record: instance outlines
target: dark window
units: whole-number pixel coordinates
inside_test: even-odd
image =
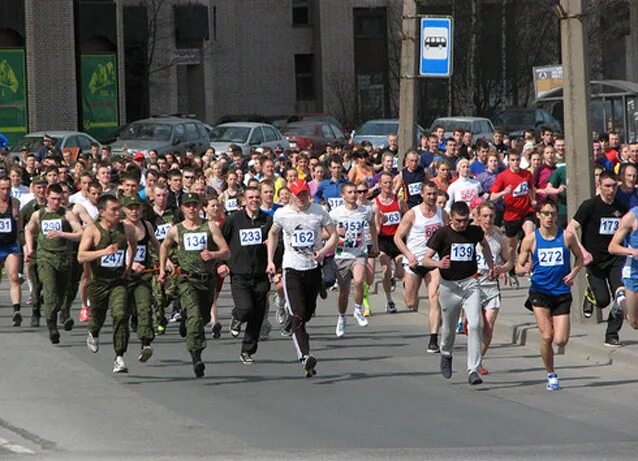
[[[292,21],[293,25],[306,25],[310,24],[309,0],[292,0]]]
[[[186,139],[184,125],[175,125],[174,136],[173,141],[175,142],[179,137],[181,143],[185,142]]]
[[[198,141],[199,135],[197,130],[197,126],[193,123],[188,123],[184,126],[186,126],[186,132],[188,141]]]
[[[325,138],[330,138],[330,139],[334,138],[334,135],[332,131],[328,125],[322,125],[321,128],[322,136]]]
[[[204,125],[198,124],[197,127],[198,128],[201,139],[206,140],[210,139],[209,138],[209,135]]]
[[[274,129],[270,127],[263,127],[264,135],[265,133],[265,138],[266,142],[270,142],[275,141],[279,138],[278,137]]]
[[[77,138],[79,146],[81,151],[84,152],[90,151],[92,141],[86,136],[82,135],[78,135]]]
[[[313,54],[300,54],[295,56],[295,70],[296,92],[296,101],[315,100],[313,70]]]
[[[263,133],[262,132],[261,127],[255,127],[251,135],[250,144],[254,144],[257,145],[263,143],[264,141]]]
[[[79,147],[79,143],[77,137],[78,136],[72,135],[74,136],[69,136],[66,140],[64,144],[64,148],[72,148]]]

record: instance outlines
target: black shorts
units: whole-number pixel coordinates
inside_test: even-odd
[[[528,298],[524,306],[532,312],[534,307],[546,308],[550,310],[551,316],[567,315],[570,314],[572,299],[572,295],[569,293],[562,295],[552,295],[536,292],[530,289]]]
[[[508,238],[512,238],[518,236],[522,232],[523,226],[526,221],[529,221],[535,224],[535,218],[533,213],[531,213],[519,220],[513,221],[504,221],[503,225],[504,225],[505,234]]]
[[[378,243],[380,252],[381,252],[393,259],[402,254],[394,242],[394,236],[388,236],[378,235]]]

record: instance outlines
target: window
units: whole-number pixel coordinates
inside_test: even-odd
[[[270,127],[263,127],[264,135],[265,133],[265,138],[266,142],[271,142],[275,141],[279,138],[278,137],[274,129]]]
[[[334,137],[334,135],[332,131],[328,125],[322,125],[321,128],[322,135],[324,138],[328,138],[333,139]]]
[[[261,127],[255,127],[253,131],[251,136],[250,143],[252,145],[257,145],[263,143],[264,141],[263,133],[262,132]]]
[[[186,139],[184,125],[175,125],[174,139],[173,142],[176,143],[179,137],[179,143],[183,143]]]
[[[295,56],[295,70],[296,92],[296,100],[300,101],[315,100],[314,88],[313,67],[313,54],[299,54]]]
[[[188,123],[185,125],[186,129],[187,139],[190,141],[198,141],[199,137],[198,131],[197,130],[197,126],[193,123]]]
[[[79,143],[77,137],[78,136],[69,136],[66,140],[64,147],[65,148],[74,148],[79,147]]]
[[[209,138],[209,134],[206,129],[204,125],[198,124],[197,127],[198,128],[201,139],[206,140],[210,139]]]
[[[310,25],[310,19],[309,0],[292,0],[292,21],[293,25]]]
[[[85,152],[90,151],[92,141],[86,136],[82,135],[78,135],[77,138],[78,142],[81,152]]]

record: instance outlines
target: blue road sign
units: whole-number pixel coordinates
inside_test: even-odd
[[[419,76],[424,77],[442,77],[446,78],[452,76],[453,62],[453,19],[450,17],[423,17],[420,21],[420,55]]]

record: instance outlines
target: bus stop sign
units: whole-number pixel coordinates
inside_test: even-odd
[[[452,17],[422,17],[420,20],[420,55],[419,76],[424,77],[437,77],[448,78],[452,76],[453,62],[453,21]]]

